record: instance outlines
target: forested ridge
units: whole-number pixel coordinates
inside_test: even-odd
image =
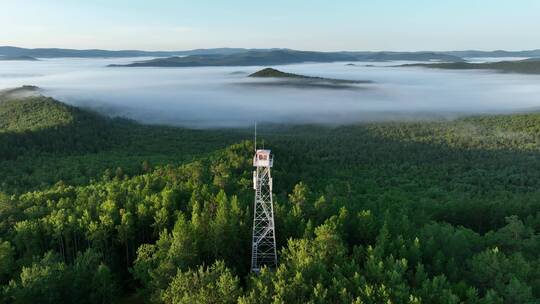
[[[114,303],[118,302],[187,303],[537,303],[540,298],[540,164],[539,160],[540,114],[477,116],[450,121],[373,123],[337,127],[264,125],[259,135],[276,156],[273,169],[279,266],[254,275],[249,273],[252,209],[251,161],[253,146],[250,130],[192,130],[159,126],[146,126],[120,119],[111,119],[70,107],[72,115],[34,128],[10,123],[9,130],[0,131],[0,192],[0,303]],[[19,98],[31,108],[43,97]]]
[[[540,74],[540,60],[537,58],[524,59],[526,60],[510,61],[487,62],[481,63],[457,62],[429,63],[406,64],[400,66],[407,66],[409,67],[414,66],[430,68],[434,68],[456,70],[494,70],[500,72],[509,73],[532,74]]]
[[[11,193],[20,193],[38,189],[45,189],[60,181],[72,184],[85,184],[100,177],[106,169],[119,170],[132,175],[143,173],[141,163],[151,161],[153,165],[177,164],[181,162],[239,141],[245,135],[218,131],[208,132],[161,126],[146,126],[121,118],[107,118],[92,112],[67,105],[48,97],[39,94],[37,87],[24,87],[0,92],[0,141],[4,144],[0,145],[0,191]]]

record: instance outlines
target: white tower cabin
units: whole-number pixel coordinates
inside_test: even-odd
[[[274,214],[272,196],[272,187],[271,168],[273,164],[273,158],[269,150],[263,150],[259,149],[254,152],[253,164],[256,169],[253,173],[253,179],[255,194],[252,245],[251,271],[255,272],[259,272],[262,266],[275,267],[277,264],[277,258],[275,237]]]

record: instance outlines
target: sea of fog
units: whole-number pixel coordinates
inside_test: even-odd
[[[319,122],[336,124],[381,119],[408,119],[420,117],[453,117],[466,114],[523,111],[540,107],[540,76],[498,73],[487,71],[457,71],[407,67],[393,67],[401,62],[369,63],[355,62],[353,67],[345,63],[305,64],[275,66],[282,71],[320,77],[359,80],[372,80],[372,84],[360,85],[360,89],[337,89],[303,88],[280,86],[245,85],[259,80],[246,78],[248,74],[264,67],[208,67],[186,68],[110,68],[105,66],[114,63],[127,63],[146,58],[98,59],[63,58],[34,61],[0,61],[0,89],[26,85],[36,85],[44,89],[46,94],[67,103],[90,108],[112,116],[123,116],[143,122],[198,127],[245,126],[255,121],[281,123],[286,122],[305,123]]]

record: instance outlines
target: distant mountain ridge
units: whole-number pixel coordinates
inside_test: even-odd
[[[250,51],[242,53],[211,55],[193,55],[182,57],[176,57],[160,58],[132,63],[124,65],[112,65],[110,66],[141,67],[149,66],[156,67],[186,67],[209,66],[239,66],[262,65],[274,65],[307,62],[321,62],[344,61],[350,61],[355,59],[354,57],[346,54],[338,53],[329,53],[286,50],[271,50],[267,51]]]
[[[513,51],[498,50],[492,51],[465,50],[467,51],[448,51],[443,53],[451,55],[458,56],[464,58],[472,58],[491,57],[495,58],[514,57],[540,57],[540,48],[535,50]]]
[[[65,57],[96,58],[105,58],[140,57],[158,57],[179,56],[209,54],[233,54],[247,51],[247,49],[237,48],[225,48],[203,49],[199,49],[180,51],[152,51],[130,50],[112,50],[90,49],[81,50],[73,49],[51,48],[38,48],[32,49],[8,46],[0,46],[0,55],[7,56],[27,56],[39,58],[61,58]]]
[[[426,61],[440,61],[457,62],[461,62],[466,61],[459,56],[447,54],[439,52],[386,52],[341,52],[340,53],[349,55],[354,57],[358,61]]]
[[[182,57],[176,57],[158,58],[150,60],[141,61],[123,65],[108,65],[111,67],[188,67],[211,66],[246,66],[269,65],[278,65],[311,62],[321,63],[351,61],[387,61],[392,60],[415,61],[429,61],[433,60],[451,62],[464,62],[462,58],[450,55],[440,54],[427,52],[421,53],[369,53],[369,54],[349,52],[320,52],[285,50],[270,50],[266,51],[258,50],[241,53],[212,55],[193,55]]]
[[[38,61],[38,59],[30,56],[25,55],[21,55],[19,56],[0,56],[0,61]]]
[[[115,57],[119,58],[124,57],[166,57],[179,56],[202,55],[227,55],[251,52],[256,51],[270,51],[275,50],[294,51],[294,50],[283,48],[265,48],[261,49],[245,48],[218,48],[166,51],[121,50],[83,49],[49,48],[25,48],[10,46],[0,46],[0,56],[28,56],[38,58],[82,57],[86,58]],[[425,58],[427,53],[431,56],[449,55],[462,58],[487,57],[540,57],[540,49],[534,50],[512,51],[499,50],[491,51],[468,50],[460,51],[427,51],[405,52],[375,51],[347,51],[325,52],[313,52],[316,53],[332,53],[346,55],[351,55],[357,58],[362,58],[368,60],[384,59],[388,60],[392,60],[397,57],[406,57],[410,60],[416,60],[413,58]]]
[[[540,58],[530,58],[530,59],[515,61],[504,61],[481,63],[456,62],[452,63],[446,63],[412,64],[400,65],[406,67],[415,66],[420,67],[444,69],[455,70],[492,70],[505,73],[532,74],[540,74]]]

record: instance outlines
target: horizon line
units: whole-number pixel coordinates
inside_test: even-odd
[[[152,52],[185,52],[201,50],[231,49],[250,50],[289,50],[296,51],[319,52],[329,53],[336,52],[465,52],[469,51],[492,52],[496,52],[500,51],[507,52],[517,52],[540,51],[540,45],[538,48],[526,49],[505,49],[501,48],[495,49],[477,49],[473,48],[446,50],[432,50],[428,49],[420,50],[386,50],[382,49],[374,50],[350,49],[323,50],[305,49],[299,49],[283,47],[262,47],[258,48],[244,47],[235,47],[229,46],[198,48],[176,49],[171,49],[167,50],[161,49],[155,49],[151,50],[147,49],[129,48],[116,49],[102,48],[81,48],[59,47],[29,47],[9,45],[0,45],[0,48],[14,48],[34,50],[45,49],[59,49],[81,51],[107,51],[116,52],[129,51]]]

